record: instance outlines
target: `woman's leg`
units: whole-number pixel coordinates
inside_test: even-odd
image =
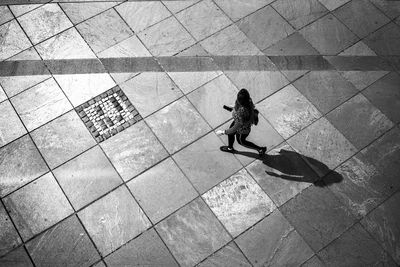
[[[246,140],[246,139],[248,136],[248,134],[236,134],[236,137],[239,144],[245,147],[249,148],[254,149],[260,152],[260,150],[263,150],[263,147],[260,147],[251,142]]]
[[[228,146],[229,148],[233,148],[233,146],[235,138],[235,134],[232,134],[228,135]],[[233,127],[234,123],[235,122],[232,122],[229,128]]]

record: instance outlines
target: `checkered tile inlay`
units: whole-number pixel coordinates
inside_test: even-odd
[[[117,86],[99,95],[77,107],[76,110],[84,123],[97,142],[101,142],[120,132],[141,120],[142,118],[138,112],[120,88]]]

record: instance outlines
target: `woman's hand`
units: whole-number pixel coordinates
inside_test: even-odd
[[[223,130],[217,130],[216,133],[218,136],[224,135],[225,133],[225,131]]]

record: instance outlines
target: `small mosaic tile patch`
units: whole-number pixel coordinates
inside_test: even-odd
[[[76,110],[84,123],[97,142],[101,142],[120,132],[141,120],[142,118],[138,112],[120,88],[117,86],[99,95],[77,107]]]

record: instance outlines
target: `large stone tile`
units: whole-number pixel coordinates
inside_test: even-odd
[[[259,114],[259,122],[257,126],[253,125],[251,131],[247,140],[256,144],[260,146],[267,146],[267,151],[283,142],[284,141],[282,137],[266,119]],[[238,144],[235,139],[234,147],[236,151],[234,156],[237,157],[244,167],[256,159],[260,158],[258,153],[256,150],[245,147]],[[229,128],[233,120],[231,120],[215,130],[225,130]],[[228,145],[228,138],[225,134],[219,138],[224,142],[225,145]]]
[[[7,99],[8,99],[8,98],[3,89],[0,84],[0,102],[2,102]]]
[[[371,0],[371,2],[383,12],[390,18],[393,19],[399,16],[400,16],[400,3],[396,1],[377,0]]]
[[[270,213],[276,208],[273,202],[265,193],[258,184],[254,181],[246,170],[243,169],[204,194],[202,196],[205,201],[217,217],[225,227],[233,236],[237,236],[261,219]]]
[[[113,8],[96,16],[77,25],[76,27],[86,41],[93,50],[96,53],[100,52],[121,41],[133,35],[133,33]]]
[[[220,266],[228,266],[245,267],[249,267],[251,266],[247,259],[244,256],[237,246],[234,242],[231,242],[223,248],[212,255],[204,261],[202,262],[198,265],[199,267]]]
[[[54,79],[49,79],[31,88],[12,98],[11,100],[15,108],[28,130],[31,131],[37,128],[51,120],[63,114],[72,109],[71,105]]]
[[[104,1],[102,2],[84,2],[80,3],[76,2],[71,3],[63,2],[59,3],[59,4],[66,14],[71,21],[75,24],[77,24],[94,16],[106,10],[107,10],[120,3],[121,2]]]
[[[31,133],[32,138],[48,164],[49,164],[50,168],[54,168],[84,151],[90,147],[95,145],[96,143],[74,110],[37,129]]]
[[[353,85],[342,77],[338,72],[332,71],[311,71],[293,83],[293,85],[319,109],[321,113],[325,114],[327,113],[341,104],[357,93],[359,92]]]
[[[307,41],[323,55],[335,55],[337,54],[357,41],[358,38],[344,25],[337,19],[333,15],[329,14],[321,18],[309,25],[300,30],[300,32]]]
[[[0,103],[0,147],[1,147],[21,136],[25,134],[26,131],[23,125],[13,107],[8,100]]]
[[[338,55],[341,56],[376,56],[377,54],[366,45],[363,41],[359,41],[345,50]]]
[[[312,256],[313,252],[303,239],[288,221],[284,218],[279,210],[275,210],[274,212],[236,239],[238,245],[254,266],[298,266]]]
[[[400,30],[399,26],[392,22],[374,32],[364,39],[364,42],[379,55],[389,56],[392,55],[396,56],[400,55]]]
[[[178,262],[182,266],[192,266],[199,262],[229,242],[231,238],[220,223],[202,200],[198,198],[169,217],[157,225],[156,228],[162,238]]]
[[[379,172],[373,164],[365,158],[365,156],[359,153],[334,170],[343,178],[342,182],[333,184],[329,186],[332,192],[358,217],[363,217],[382,202],[396,190],[391,185],[390,177]],[[330,173],[326,179],[329,180],[333,178]]]
[[[153,228],[152,228],[133,240],[128,243],[120,249],[105,258],[107,265],[111,267],[131,266],[133,262],[135,266],[164,266],[169,267],[178,265],[172,256],[167,249],[165,245],[157,234]]]
[[[231,25],[206,39],[200,42],[201,46],[208,52],[213,55],[222,56],[226,56],[233,55],[237,56],[252,55],[262,55],[262,53],[246,36],[236,25]]]
[[[296,32],[276,43],[263,51],[265,55],[272,56],[286,56],[315,55],[319,55],[318,51],[313,48],[298,32]]]
[[[196,192],[185,176],[171,158],[169,158],[145,172],[129,182],[127,185],[152,222],[156,223],[177,210],[199,195]]]
[[[399,240],[400,234],[400,213],[398,208],[398,204],[400,201],[400,193],[398,192],[380,206],[365,217],[361,222],[362,224],[367,230],[380,244],[384,249],[390,253],[397,264],[400,264],[400,244]]]
[[[74,59],[95,58],[94,54],[87,44],[80,35],[75,28],[71,28],[35,46],[38,52],[44,60],[57,59]]]
[[[101,258],[100,257],[81,224],[75,215],[74,215],[31,240],[26,246],[31,257],[36,266],[49,266],[49,264],[56,266],[61,266],[65,265],[74,266],[89,266]]]
[[[384,76],[389,73],[386,71],[343,71],[339,73],[345,78],[345,79],[349,81],[360,91],[361,91],[375,82]]]
[[[361,38],[365,37],[390,21],[388,18],[372,4],[368,1],[362,0],[354,0],[347,3],[339,8],[335,10],[334,15],[340,20],[352,31],[356,34]]]
[[[207,121],[213,128],[216,127],[230,119],[232,116],[230,113],[223,110],[222,106],[225,104],[229,106],[233,106],[235,102],[238,91],[234,84],[224,75],[222,75],[199,88],[188,95],[187,96],[191,102],[199,112]]]
[[[44,161],[28,135],[27,135],[5,146],[0,149],[0,196],[3,197],[18,188],[45,173],[48,169]]]
[[[317,254],[322,260],[326,266],[396,266],[394,261],[367,232],[360,224],[355,224],[353,227]]]
[[[226,71],[224,72],[229,78],[237,87],[238,89],[245,88],[248,90],[254,103],[256,103],[262,100],[287,85],[289,82],[277,69],[272,71]]]
[[[317,0],[302,0],[294,2],[289,0],[280,0],[273,3],[272,5],[294,28],[299,29],[322,16],[326,14],[329,11]]]
[[[393,129],[386,133],[365,149],[361,151],[366,157],[366,158],[376,166],[378,170],[385,174],[390,182],[390,185],[397,189],[400,188],[399,170],[400,162],[400,130],[398,127],[394,127]]]
[[[245,167],[275,204],[279,207],[308,187],[320,178],[317,175],[307,164],[298,153],[294,152],[291,147],[284,143],[283,145],[276,148],[271,151],[264,157],[262,161],[256,161]]]
[[[351,0],[317,0],[319,1],[324,5],[325,5],[327,9],[331,11],[334,10],[339,7]]]
[[[115,250],[144,231],[152,225],[125,186],[122,186],[79,212],[78,215],[89,234],[99,250],[102,256],[104,256]]]
[[[15,192],[3,199],[4,203],[22,238],[25,241],[60,221],[72,213],[73,210],[51,172],[38,179]]]
[[[315,255],[313,257],[308,260],[303,264],[300,266],[305,267],[325,267],[325,266],[319,258]]]
[[[14,17],[10,10],[7,6],[1,6],[0,9],[0,25],[13,19]]]
[[[394,124],[378,109],[369,102],[362,94],[358,94],[328,114],[327,118],[357,149],[361,149],[394,126]]]
[[[222,153],[219,148],[220,146],[224,145],[216,136],[213,132],[204,137],[183,149],[173,156],[174,159],[196,189],[201,193],[205,192],[240,169],[242,164],[231,155],[226,153]]]
[[[200,71],[198,72],[168,72],[168,74],[183,93],[187,94],[205,84],[222,74],[222,72],[220,71]]]
[[[184,146],[190,143],[208,132],[210,128],[193,106],[186,98],[182,98],[177,101],[164,108],[148,117],[146,121],[166,148],[171,155]]]
[[[120,85],[121,88],[124,92],[131,102],[143,117],[146,117],[151,114],[182,96],[183,94],[170,78],[163,72],[146,72],[140,74]]]
[[[121,4],[116,7],[116,9],[121,16],[136,34],[137,33],[158,22],[172,15],[163,4],[159,1],[136,1],[132,2],[126,2]]]
[[[30,42],[16,20],[13,20],[0,26],[0,40],[1,44],[0,49],[0,60],[4,60],[14,55],[31,46]]]
[[[68,18],[61,9],[58,4],[46,4],[18,18],[18,20],[33,44],[36,44],[40,42],[73,26]]]
[[[9,5],[9,7],[15,16],[18,17],[33,10],[43,5],[41,4],[18,4],[14,5]]]
[[[83,103],[115,86],[115,82],[111,78],[109,74],[93,73],[91,74],[82,74],[60,75],[54,75],[55,80],[56,80],[74,107],[78,106]]]
[[[176,16],[177,18],[183,25],[197,40],[201,40],[207,37],[232,23],[230,19],[215,5],[213,1],[209,0],[204,0],[180,12]],[[212,23],[209,22],[212,21]]]
[[[174,0],[176,1],[164,0],[166,1],[161,1],[171,12],[176,13],[187,8],[188,7],[200,1],[201,0]]]
[[[284,138],[288,138],[313,122],[318,119],[321,115],[317,109],[301,94],[297,90],[294,86],[289,85],[266,99],[256,106],[259,110],[272,125]]]
[[[126,181],[137,175],[168,156],[168,154],[145,123],[141,121],[120,133],[112,137],[101,143],[101,146],[106,154],[110,159],[112,163],[123,179]]]
[[[324,118],[322,118],[317,121],[288,140],[288,143],[297,151],[303,155],[311,159],[304,158],[321,178],[322,177],[329,172],[354,155],[358,150],[332,125]]]
[[[400,82],[400,77],[398,73],[392,72],[377,81],[365,89],[363,93],[372,103],[375,106],[379,109],[391,120],[396,123],[400,123],[400,113],[397,111],[400,110],[400,93],[398,89]]]
[[[216,4],[234,21],[236,21],[244,17],[265,6],[272,2],[272,0],[215,0]]]
[[[115,170],[106,157],[100,148],[96,146],[93,148],[54,170],[53,173],[76,211],[80,209],[84,206],[117,186],[122,182]]]
[[[0,258],[0,262],[1,266],[8,267],[33,267],[33,265],[30,259],[23,246],[20,246],[20,247],[16,249],[4,256],[5,257]]]
[[[18,234],[4,208],[2,204],[0,206],[0,221],[1,229],[2,229],[0,233],[0,256],[2,256],[6,254],[21,243],[21,240]],[[0,259],[0,264],[2,263]]]
[[[154,56],[171,56],[176,54],[189,47],[195,43],[195,41],[185,29],[181,25],[174,17],[170,17],[162,22],[152,26],[148,28],[142,32],[138,35],[139,37]]]
[[[113,58],[136,57],[151,57],[151,54],[138,38],[135,34],[129,38],[124,40],[113,46],[97,54],[100,59],[105,58]],[[122,73],[112,72],[110,74],[117,83],[120,84],[128,80],[138,74],[136,72],[132,73],[126,72]],[[120,65],[123,62],[119,62]],[[107,65],[106,68],[107,70]]]
[[[0,83],[6,93],[7,93],[8,97],[11,97],[25,90],[26,89],[38,84],[43,81],[52,77],[49,72],[48,75],[16,76],[6,76],[0,77]],[[33,47],[32,47],[8,59],[7,61],[31,60],[39,60],[41,59],[39,55]]]
[[[277,42],[285,38],[294,32],[293,28],[270,6],[268,6],[257,11],[249,16],[244,18],[236,23],[237,25],[245,34],[259,49],[263,50]]]
[[[346,206],[342,204],[328,189],[319,187],[311,186],[303,191],[293,199],[283,205],[280,210],[283,214],[314,251],[318,251],[325,246],[338,237],[355,223],[356,219],[351,213]]]

